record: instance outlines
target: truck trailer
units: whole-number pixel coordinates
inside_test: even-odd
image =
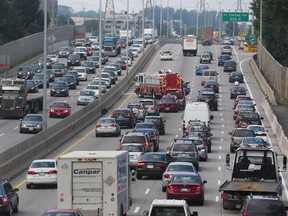
[[[17,79],[10,78],[6,79],[2,79],[0,83],[0,117],[18,118],[22,118],[24,116],[28,113],[37,113],[41,110],[43,110],[43,94],[28,94],[27,86],[25,79]]]
[[[126,215],[129,210],[132,203],[130,184],[136,178],[130,179],[129,154],[127,151],[74,151],[58,157],[57,206],[60,209],[79,209],[84,216],[103,216],[112,215],[119,216]]]
[[[221,196],[223,207],[223,209],[240,209],[244,200],[247,195],[259,195],[282,196],[282,187],[283,189],[281,178],[279,172],[286,171],[287,157],[281,154],[277,154],[271,149],[267,148],[251,148],[247,147],[245,148],[239,148],[237,149],[234,157],[234,161],[232,169],[232,176],[230,180],[226,180],[219,188],[219,192],[221,192]],[[283,168],[281,171],[278,165],[277,157],[283,157]],[[226,156],[226,165],[229,170],[230,168],[230,156],[228,153]]]
[[[189,36],[184,36],[182,39],[182,47],[183,55],[185,56],[189,55],[193,55],[196,56],[197,54],[198,46],[197,37],[193,35],[187,35]]]

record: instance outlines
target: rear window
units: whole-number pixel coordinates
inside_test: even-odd
[[[33,164],[32,162],[31,168],[53,168],[55,167],[55,163],[53,162],[34,162]]]
[[[143,106],[149,105],[153,105],[154,104],[153,101],[139,101],[143,104],[145,105]]]
[[[191,172],[195,172],[195,171],[192,166],[182,165],[170,165],[167,170],[169,172],[176,171]]]
[[[194,144],[175,144],[173,148],[173,151],[194,151],[195,149],[193,145]]]
[[[233,136],[240,137],[254,137],[254,131],[250,130],[235,130],[233,134]]]
[[[259,113],[243,113],[239,112],[241,113],[239,114],[241,118],[248,119],[259,119],[260,118],[258,114]]]
[[[173,206],[174,207],[168,206],[157,206],[153,207],[151,212],[151,216],[169,216],[167,215],[176,216],[185,216],[185,212],[183,207],[179,207]]]
[[[45,215],[43,216],[77,216],[73,213],[45,213]]]
[[[143,146],[137,145],[123,145],[121,148],[121,150],[125,150],[129,152],[142,152],[144,151]]]
[[[122,143],[144,143],[146,142],[145,137],[146,136],[138,136],[134,135],[136,136],[124,136],[122,140]]]
[[[126,117],[130,117],[129,114],[130,113],[126,110],[115,110],[112,116],[115,117],[122,116]]]
[[[154,118],[145,118],[145,122],[152,122],[155,123],[153,122],[159,123],[160,121],[160,119]]]
[[[165,161],[165,155],[161,154],[146,154],[143,156],[143,160],[160,161]]]
[[[246,211],[248,214],[262,215],[266,214],[273,215],[271,214],[278,215],[286,215],[285,208],[283,204],[283,202],[276,200],[250,200],[248,205]]]
[[[204,71],[203,74],[203,76],[216,76],[217,72],[215,71]]]

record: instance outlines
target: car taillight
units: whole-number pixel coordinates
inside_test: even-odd
[[[57,174],[57,170],[51,170],[47,173],[52,174]]]
[[[246,216],[248,215],[244,212],[243,211],[242,216]]]
[[[140,155],[140,157],[143,157],[145,153],[143,151]]]
[[[235,110],[235,114],[238,114],[239,111],[237,110]]]
[[[166,165],[162,163],[157,163],[156,166],[161,167],[166,167]]]
[[[97,128],[102,126],[100,125],[102,124],[97,123],[99,124],[96,124],[96,126]]]
[[[228,197],[228,195],[226,194],[221,194],[221,199],[227,199]]]
[[[231,137],[231,141],[234,142],[234,137]]]
[[[114,123],[110,125],[113,127],[116,127],[116,124]]]
[[[29,169],[27,173],[30,175],[35,175],[37,173],[35,171],[31,171]]]
[[[176,191],[174,192],[179,191],[180,187],[176,185],[169,185],[167,189],[172,191]]]
[[[6,196],[5,195],[2,199],[2,203],[3,205],[7,205],[8,204],[8,200]]]
[[[195,155],[199,155],[198,150],[197,152],[196,150]]]
[[[239,120],[236,120],[235,123],[237,126],[239,124]]]
[[[156,110],[156,107],[152,107],[151,110]]]
[[[256,134],[259,136],[267,136],[267,134],[263,133],[261,134]]]
[[[206,142],[211,142],[211,138],[209,137],[207,137],[206,140]]]
[[[144,166],[144,163],[143,162],[139,162],[138,161],[137,166],[140,167]]]
[[[170,175],[168,174],[164,174],[164,178],[170,178]]]
[[[123,143],[121,142],[120,141],[119,147],[122,147]]]
[[[262,125],[262,122],[260,121],[259,120],[258,125]]]
[[[151,140],[157,140],[157,138],[155,137],[151,137]]]
[[[193,190],[197,192],[201,192],[202,190],[201,186],[192,186],[192,190]]]
[[[143,145],[144,147],[148,147],[149,145],[148,141],[147,143],[146,141]]]
[[[203,145],[202,144],[201,149],[205,149],[207,148]]]

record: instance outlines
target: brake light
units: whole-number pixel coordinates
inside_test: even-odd
[[[179,186],[173,185],[169,185],[167,189],[172,191],[176,191],[174,192],[179,191]]]
[[[119,147],[122,147],[122,143],[123,145],[122,141],[119,145]]]
[[[113,127],[116,127],[116,124],[114,123],[110,125]]]
[[[263,133],[262,134],[258,134],[258,136],[267,136],[267,134]]]
[[[192,190],[193,190],[197,192],[201,192],[202,190],[201,186],[192,186]]]
[[[162,163],[157,163],[156,166],[161,167],[166,167],[166,165]]]
[[[152,107],[151,110],[156,110],[156,107]]]
[[[2,203],[3,205],[7,205],[8,204],[8,200],[6,196],[5,195],[2,199]]]
[[[244,212],[243,211],[242,216],[246,216],[248,215]]]
[[[144,164],[143,162],[138,162],[137,165],[137,167],[141,167],[145,165]]]
[[[238,114],[239,111],[237,110],[235,110],[235,114]]]
[[[234,137],[231,137],[231,141],[234,142]]]
[[[144,147],[148,147],[149,145],[148,141],[147,143],[146,141],[143,145]]]
[[[202,144],[201,149],[205,149],[207,148],[203,145]]]
[[[51,170],[47,173],[52,174],[57,174],[57,170]]]
[[[221,199],[227,199],[228,197],[228,195],[226,194],[221,194]]]
[[[258,125],[262,125],[262,122],[260,121],[259,120]]]
[[[170,175],[168,174],[164,174],[164,178],[170,178]]]
[[[196,150],[195,155],[199,155],[198,150],[197,152]]]
[[[151,137],[151,140],[157,140],[157,138],[155,137]]]
[[[102,124],[97,123],[99,124],[96,124],[96,126],[97,128],[102,126],[100,125]]]
[[[207,137],[206,140],[206,142],[211,142],[211,138],[209,137]]]
[[[37,173],[35,171],[31,171],[29,169],[27,173],[30,175],[35,175]]]

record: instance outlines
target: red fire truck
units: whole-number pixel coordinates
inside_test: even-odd
[[[135,78],[135,85],[134,92],[139,96],[137,97],[142,97],[146,96],[156,98],[160,98],[168,92],[175,91],[181,91],[182,93],[182,77],[180,74],[174,73],[160,73],[146,72],[144,73],[139,73]]]

